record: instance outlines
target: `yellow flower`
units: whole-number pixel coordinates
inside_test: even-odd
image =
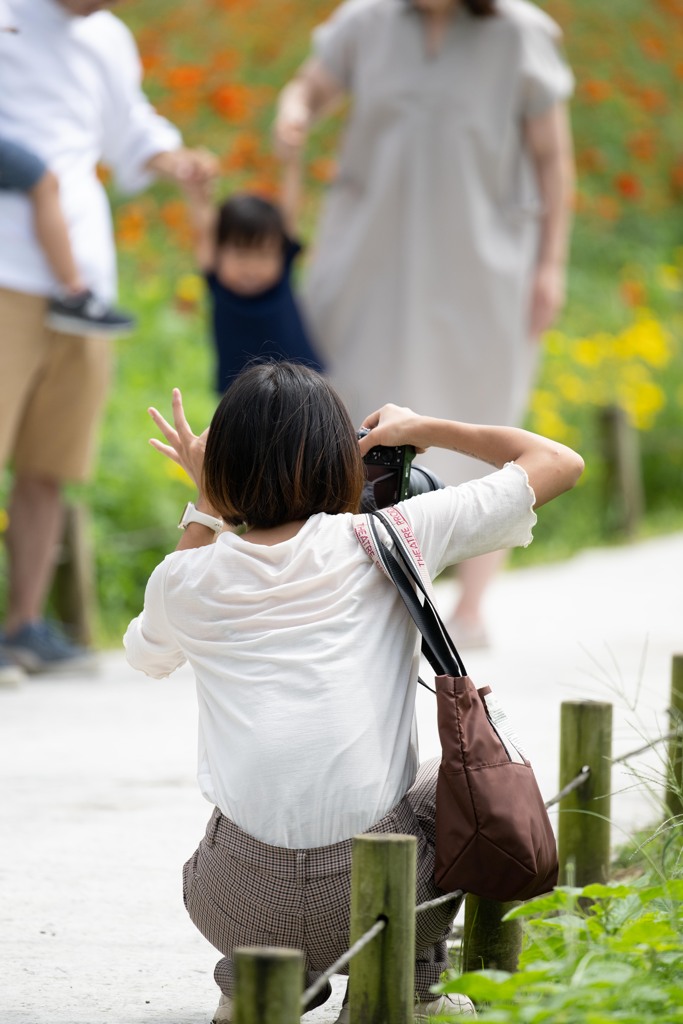
[[[624,359],[634,358],[640,359],[651,366],[659,368],[666,366],[671,359],[670,342],[669,336],[662,326],[653,316],[639,320],[620,334],[617,340],[620,353]]]
[[[175,294],[177,299],[182,303],[192,306],[198,303],[202,297],[204,292],[204,283],[202,278],[196,274],[186,274],[180,277],[176,285]]]
[[[605,354],[604,336],[599,335],[592,338],[584,338],[576,340],[573,344],[573,354],[576,361],[580,364],[589,367],[596,367],[603,361]]]
[[[5,508],[0,508],[0,534],[5,533],[8,527],[9,523],[9,517],[7,512]]]
[[[567,336],[558,330],[550,330],[543,335],[544,350],[550,355],[562,355],[567,351],[568,340]]]
[[[658,269],[658,274],[661,285],[667,290],[678,292],[683,290],[683,281],[680,268],[674,265],[660,265]]]
[[[557,411],[550,408],[542,408],[534,411],[533,416],[533,430],[540,434],[558,441],[569,441],[570,430]]]
[[[196,486],[183,468],[176,463],[170,460],[166,460],[165,465],[165,469],[166,475],[172,479],[177,480],[192,488]]]
[[[586,400],[586,387],[584,381],[579,377],[573,374],[568,373],[564,373],[556,376],[555,383],[557,389],[563,398],[572,403],[577,404],[583,404]]]

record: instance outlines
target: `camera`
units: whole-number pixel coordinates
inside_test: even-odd
[[[367,512],[386,507],[413,496],[442,488],[444,484],[431,470],[413,463],[416,452],[413,446],[375,446],[363,458],[366,479],[361,498],[361,512]],[[370,432],[367,428],[360,428],[357,433],[358,440]]]

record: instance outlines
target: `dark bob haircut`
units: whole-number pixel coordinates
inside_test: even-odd
[[[258,195],[247,193],[239,193],[232,196],[219,206],[216,230],[216,242],[219,247],[230,244],[248,248],[255,247],[272,240],[279,241],[284,245],[287,236],[283,217],[278,207],[268,200]]]
[[[270,528],[322,512],[332,514],[358,511],[365,476],[355,431],[342,400],[320,374],[303,365],[285,362],[262,362],[244,369],[222,398],[212,420],[207,437],[203,477],[204,491],[213,508],[231,525],[245,524],[255,528]]]

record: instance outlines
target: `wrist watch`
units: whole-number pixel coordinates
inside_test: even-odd
[[[211,529],[217,534],[223,530],[225,524],[222,518],[218,517],[199,511],[196,507],[193,502],[188,502],[185,507],[178,524],[178,529],[185,530],[190,523],[199,523]]]

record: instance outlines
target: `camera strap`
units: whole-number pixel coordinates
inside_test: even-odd
[[[464,664],[440,616],[433,598],[433,587],[417,542],[408,523],[397,509],[391,507],[391,513],[397,513],[402,526],[396,526],[396,516],[387,516],[388,509],[355,518],[354,525],[357,538],[368,555],[396,587],[406,607],[422,636],[422,651],[436,675],[463,676],[467,674]],[[380,519],[396,547],[398,557],[381,541],[375,519]],[[415,587],[423,594],[423,602],[419,599]]]

